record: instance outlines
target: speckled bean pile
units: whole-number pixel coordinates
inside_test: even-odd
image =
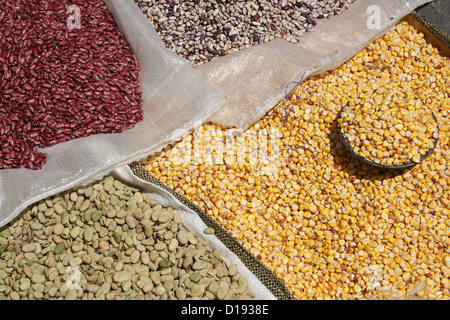
[[[317,19],[327,18],[342,13],[354,0],[329,0],[317,1],[313,0],[299,1],[293,0],[251,1],[235,0],[231,1],[217,0],[208,1],[204,0],[185,1],[181,0],[158,1],[150,0],[135,0],[137,4],[153,23],[156,30],[163,40],[168,48],[187,59],[194,65],[198,65],[229,53],[261,43],[267,42],[278,37],[294,43],[299,42],[299,38],[305,31],[313,31]]]

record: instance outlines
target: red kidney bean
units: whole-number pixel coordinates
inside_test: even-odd
[[[46,154],[37,152],[37,148],[43,148],[70,140],[95,134],[121,132],[134,126],[143,119],[141,92],[139,78],[140,65],[134,54],[115,24],[114,19],[101,0],[0,0],[0,169],[26,168],[39,169],[46,163]],[[70,16],[66,8],[71,5],[76,5],[80,8],[81,20],[81,29],[68,30],[67,23]]]

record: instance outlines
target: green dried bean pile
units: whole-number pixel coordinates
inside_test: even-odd
[[[100,181],[59,194],[35,204],[7,226],[0,231],[0,300],[38,300],[43,299],[118,300],[217,299],[221,300],[236,299],[254,299],[255,294],[248,289],[247,279],[240,274],[235,264],[228,264],[218,252],[210,249],[207,242],[184,227],[180,213],[169,207],[163,207],[143,193],[109,176]]]

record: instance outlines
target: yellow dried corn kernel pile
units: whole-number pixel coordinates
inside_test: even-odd
[[[439,138],[438,126],[433,117],[431,110],[424,105],[414,94],[412,90],[403,91],[386,89],[370,90],[351,100],[343,109],[338,120],[339,127],[348,144],[357,155],[365,159],[381,165],[401,165],[413,162],[418,164],[423,158],[434,146],[435,140]]]
[[[290,101],[296,101],[304,89],[304,97],[314,93],[309,100],[294,105],[287,122],[282,112],[283,101],[273,109],[274,115],[267,115],[247,131],[255,133],[264,123],[264,129],[278,132],[281,140],[277,174],[264,174],[251,161],[249,153],[241,155],[244,161],[237,162],[239,154],[227,155],[237,161],[224,161],[222,165],[212,161],[173,161],[178,155],[178,145],[202,151],[213,160],[220,156],[220,149],[211,150],[211,145],[195,143],[199,135],[210,135],[213,129],[220,133],[226,130],[216,125],[203,126],[203,132],[195,132],[182,142],[142,161],[145,168],[162,182],[200,206],[280,277],[298,299],[368,299],[381,290],[389,290],[400,296],[406,295],[414,286],[423,281],[437,299],[450,299],[450,253],[449,166],[450,162],[448,116],[450,111],[449,61],[424,41],[423,35],[405,23],[401,23],[379,39],[369,45],[339,68],[308,79],[292,96]],[[337,118],[342,106],[367,90],[381,88],[410,90],[434,112],[440,126],[439,142],[433,153],[418,165],[400,172],[384,171],[364,164],[348,153],[339,141]]]

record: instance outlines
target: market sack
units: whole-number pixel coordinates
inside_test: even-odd
[[[133,1],[115,0],[104,0],[113,16],[118,28],[123,34],[137,57],[141,68],[140,79],[143,103],[142,107],[144,115],[143,119],[132,128],[119,133],[94,135],[57,144],[39,151],[47,154],[47,162],[40,170],[18,169],[0,170],[0,226],[5,225],[29,205],[49,196],[83,183],[94,180],[115,168],[158,151],[168,144],[181,138],[197,124],[205,122],[224,105],[225,99],[210,85],[200,77],[196,71],[184,60],[166,49],[151,25]],[[83,16],[83,10],[78,13]],[[72,17],[68,12],[67,17]]]
[[[5,229],[0,231],[0,262],[2,278],[20,279],[21,287],[3,285],[0,300],[25,298],[73,300],[77,299],[166,300],[204,299],[233,300],[290,300],[295,299],[282,281],[266,266],[243,247],[215,221],[184,198],[171,192],[163,185],[151,182],[152,177],[137,162],[115,169],[99,180],[67,190],[45,199],[27,209]],[[18,269],[5,267],[15,261],[23,260],[23,254],[38,254],[43,257],[37,262]],[[45,282],[46,290],[32,290],[30,282],[37,284]],[[55,260],[68,268],[59,273],[54,267]],[[45,221],[53,221],[50,227]],[[12,238],[16,249],[12,248]],[[33,272],[37,268],[43,272]]]

